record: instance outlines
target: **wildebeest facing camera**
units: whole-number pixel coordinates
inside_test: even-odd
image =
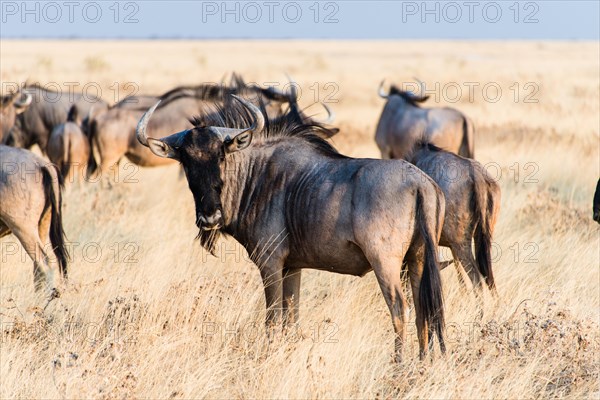
[[[0,117],[0,273],[1,397],[51,398],[495,398],[598,397],[599,310],[600,220],[598,121],[600,110],[599,4],[592,2],[368,2],[364,1],[264,2],[171,2],[163,1],[2,2]]]

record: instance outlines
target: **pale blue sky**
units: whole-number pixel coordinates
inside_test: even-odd
[[[313,38],[352,39],[573,39],[599,40],[600,1],[458,1],[454,2],[438,1],[262,1],[249,2],[195,1],[27,1],[3,1],[0,5],[0,35],[4,38],[232,38]]]

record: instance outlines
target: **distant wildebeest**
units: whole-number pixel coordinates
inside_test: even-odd
[[[210,84],[194,86],[182,86],[171,90],[160,96],[161,105],[156,111],[155,116],[148,127],[151,136],[161,138],[175,131],[191,128],[189,120],[194,115],[214,110],[215,104],[222,104],[225,98],[233,94],[237,94],[257,104],[260,100],[266,105],[269,115],[274,116],[282,113],[282,105],[290,102],[290,96],[272,88],[263,88],[247,85],[239,76],[235,75],[230,86]],[[147,167],[165,165],[173,160],[157,157],[136,141],[135,128],[143,112],[152,106],[147,102],[157,103],[158,98],[151,95],[125,99],[97,118],[89,122],[89,134],[94,160],[90,159],[89,163],[90,173],[94,172],[94,166],[98,164],[100,176],[109,176],[109,170],[125,156],[136,165]]]
[[[593,200],[593,219],[599,223],[600,223],[600,180],[599,178]]]
[[[21,114],[31,104],[32,96],[26,93],[22,93],[19,91],[16,92],[7,94],[7,95],[0,97],[0,143],[2,143],[5,137],[15,124],[16,119],[18,114]]]
[[[55,127],[52,132],[47,147],[48,159],[57,165],[65,182],[74,183],[72,182],[80,183],[86,176],[87,163],[90,156],[90,147],[88,139],[81,129],[81,120],[78,115],[78,110],[75,105],[70,108],[67,121]]]
[[[27,150],[0,145],[0,218],[0,237],[13,233],[19,240],[23,247],[34,263],[34,284],[36,291],[42,290],[45,280],[48,290],[56,290],[54,273],[58,269],[63,277],[67,279],[67,269],[68,255],[65,243],[61,212],[62,197],[61,193],[62,181],[57,167]],[[55,257],[48,256],[48,240]]]
[[[140,166],[158,166],[168,164],[171,160],[162,159],[154,155],[144,147],[139,144],[135,138],[135,127],[141,116],[150,106],[149,101],[153,104],[161,97],[158,96],[134,96],[125,99],[111,107],[107,111],[88,121],[88,137],[91,147],[90,158],[88,164],[88,174],[98,172],[100,176],[106,179],[110,176],[109,172],[123,157],[127,157],[133,163]],[[158,117],[149,128],[152,133],[158,137],[162,137],[175,130],[180,130],[190,126],[188,119],[198,113],[200,100],[190,96],[169,97],[157,113]]]
[[[444,323],[442,289],[436,251],[444,217],[444,197],[437,185],[419,169],[404,160],[353,159],[340,154],[322,137],[323,125],[303,123],[296,113],[288,113],[288,118],[269,119],[267,112],[236,96],[239,103],[227,104],[213,113],[203,114],[193,121],[193,127],[161,139],[149,138],[146,132],[157,104],[144,114],[137,128],[137,139],[158,156],[176,160],[182,163],[195,203],[200,244],[214,254],[216,241],[220,234],[230,235],[243,245],[260,271],[264,286],[267,310],[266,322],[269,331],[283,319],[284,324],[295,323],[298,315],[301,269],[310,268],[358,276],[374,270],[391,315],[396,335],[395,358],[400,361],[406,337],[408,306],[403,293],[401,273],[405,261],[413,295],[421,358],[425,355],[435,332],[440,342],[441,351],[445,351],[443,332]]]
[[[77,93],[59,92],[35,84],[25,86],[21,91],[32,96],[33,100],[28,108],[17,117],[14,125],[4,139],[3,143],[10,146],[28,149],[37,144],[45,155],[48,141],[53,128],[67,121],[68,113],[72,105],[76,105],[80,116],[87,115],[92,107],[98,109],[107,107],[107,103],[98,98]]]
[[[479,162],[443,150],[431,144],[421,142],[416,144],[412,153],[408,155],[408,160],[432,178],[443,191],[446,203],[444,223],[439,244],[451,248],[455,266],[461,265],[467,274],[476,290],[481,291],[481,275],[485,278],[487,285],[495,296],[496,290],[492,268],[492,236],[499,212],[501,191],[500,187]],[[467,289],[461,273],[458,269],[459,280],[462,286]],[[472,241],[474,240],[475,258],[472,251]]]
[[[392,85],[387,95],[383,90],[383,80],[379,89],[379,95],[387,101],[380,118],[376,131],[375,139],[383,159],[405,159],[417,142],[428,142],[453,153],[469,158],[474,158],[473,126],[470,120],[460,112],[451,108],[422,108],[419,104],[426,101],[429,97],[402,90]]]

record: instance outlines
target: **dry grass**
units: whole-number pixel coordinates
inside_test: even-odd
[[[106,100],[113,101],[112,83],[137,82],[144,92],[159,92],[177,84],[219,80],[225,71],[237,70],[257,82],[280,80],[286,70],[305,87],[304,106],[313,102],[305,86],[335,82],[340,88],[334,105],[342,131],[333,141],[341,150],[354,156],[378,156],[372,137],[382,105],[375,90],[382,76],[402,82],[416,76],[428,82],[498,82],[505,93],[498,103],[461,101],[458,106],[474,118],[477,128],[476,158],[501,172],[502,210],[496,236],[495,268],[500,296],[498,303],[486,296],[481,314],[472,295],[460,293],[454,269],[443,271],[449,346],[448,355],[419,363],[413,324],[403,365],[392,364],[393,333],[387,309],[372,273],[361,279],[311,271],[304,272],[301,299],[301,322],[297,333],[276,339],[270,346],[264,338],[264,299],[259,275],[235,241],[223,241],[221,258],[207,255],[194,240],[193,202],[185,181],[179,178],[177,166],[136,170],[131,183],[121,183],[106,191],[93,184],[70,189],[66,195],[65,222],[68,238],[75,243],[70,284],[63,294],[43,311],[45,302],[33,295],[31,261],[21,254],[6,254],[13,237],[1,239],[0,296],[0,398],[325,398],[599,398],[600,239],[598,226],[591,221],[591,199],[599,173],[599,56],[597,43],[319,42],[59,42],[2,41],[2,81],[99,82]],[[509,85],[531,81],[539,84],[538,104],[514,103]],[[100,59],[111,69],[90,69],[85,60]]]

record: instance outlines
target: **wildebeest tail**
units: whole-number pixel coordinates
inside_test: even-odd
[[[445,352],[445,347],[443,335],[445,323],[444,320],[444,308],[441,278],[437,256],[437,242],[438,232],[441,228],[439,221],[439,213],[444,214],[444,202],[437,201],[436,210],[437,215],[429,215],[424,206],[424,197],[422,192],[418,189],[417,196],[417,220],[418,226],[425,245],[425,260],[419,291],[419,302],[423,310],[424,318],[428,325],[430,332],[435,331],[437,334],[442,352]],[[440,190],[439,194],[442,195]]]
[[[44,193],[47,200],[50,204],[51,210],[50,235],[50,240],[59,268],[61,274],[66,280],[68,273],[67,269],[69,256],[65,244],[65,236],[62,223],[62,188],[64,187],[62,178],[58,169],[54,164],[50,164],[42,168]]]
[[[459,149],[459,155],[469,158],[474,158],[474,126],[471,120],[465,116],[463,116],[463,133],[461,145]]]
[[[495,284],[492,266],[492,259],[491,255],[492,245],[492,239],[496,209],[497,207],[495,195],[492,186],[496,183],[488,181],[481,171],[475,169],[474,176],[474,183],[475,217],[479,220],[475,229],[474,238],[476,262],[479,272],[483,275],[490,290],[495,291]]]
[[[76,105],[74,103],[69,110],[67,117],[67,122],[72,122],[77,123],[78,115],[78,110]]]
[[[63,135],[64,142],[62,148],[63,148],[62,163],[60,166],[60,173],[63,179],[67,179],[71,165],[70,155],[71,153],[71,141],[69,135]]]
[[[97,129],[97,124],[95,120],[89,121],[89,128],[87,133],[87,137],[89,142],[90,149],[87,166],[87,171],[86,173],[88,179],[97,171],[98,165],[95,156],[95,137]]]

